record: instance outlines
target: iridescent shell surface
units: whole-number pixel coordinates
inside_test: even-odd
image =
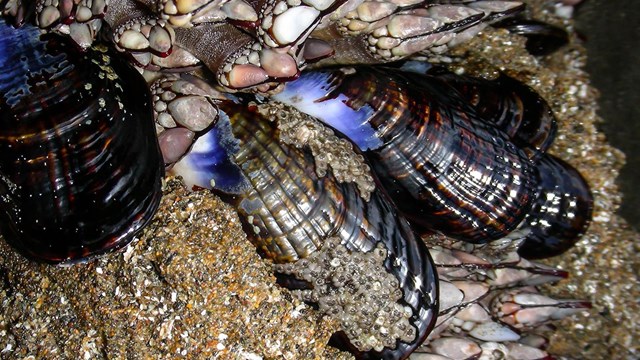
[[[411,315],[409,322],[416,332],[411,341],[393,341],[394,346],[363,351],[357,342],[350,342],[338,335],[335,340],[354,353],[359,358],[379,358],[394,359],[406,357],[425,339],[433,326],[437,309],[437,280],[434,267],[426,247],[382,192],[376,190],[369,201],[364,201],[355,185],[337,182],[331,172],[321,177],[316,174],[315,163],[309,151],[280,143],[275,125],[237,105],[220,107],[229,115],[231,127],[225,130],[226,117],[220,120],[214,129],[197,140],[193,150],[171,170],[200,187],[212,188],[237,207],[246,233],[262,254],[278,263],[298,262],[305,261],[330,244],[329,238],[336,236],[350,254],[369,253],[380,247],[385,254],[384,266],[376,271],[392,274],[398,281],[396,286],[402,293],[401,302],[410,308]],[[283,283],[290,286],[301,282],[287,278]],[[232,184],[218,182],[230,178],[238,179]],[[372,321],[382,315],[377,315],[364,321]],[[342,286],[334,284],[338,290]]]
[[[70,41],[55,35],[40,36],[39,30],[29,25],[17,30],[1,23],[0,28],[0,67],[4,70],[0,76],[0,212],[3,235],[11,245],[30,258],[51,263],[67,263],[80,261],[125,246],[152,216],[156,209],[161,195],[160,186],[163,170],[154,129],[149,97],[145,82],[135,70],[105,48],[93,49],[81,54]]]
[[[364,152],[383,187],[412,222],[429,230],[441,231],[447,235],[473,242],[485,242],[505,236],[517,226],[527,214],[535,194],[537,181],[534,168],[523,151],[510,142],[507,135],[481,119],[468,107],[461,107],[462,103],[449,96],[441,82],[414,81],[409,78],[420,75],[409,73],[394,73],[373,68],[347,73],[332,71],[307,73],[287,86],[283,93],[276,95],[274,99],[291,105],[323,121],[347,136]]]
[[[447,87],[458,92],[463,105],[472,107],[480,118],[493,124],[508,135],[513,143],[526,151],[530,158],[536,158],[546,151],[552,144],[557,131],[557,125],[556,120],[548,104],[534,91],[529,87],[503,74],[496,79],[490,80],[464,75],[455,74],[437,67],[433,67],[428,71],[429,81],[442,80]]]
[[[588,185],[580,173],[569,164],[549,154],[545,154],[537,164],[538,172],[540,177],[539,194],[526,221],[526,227],[529,231],[522,245],[518,250],[519,254],[530,259],[545,258],[558,255],[566,251],[574,245],[587,230],[592,216],[593,206],[593,197]]]
[[[437,278],[429,253],[383,192],[388,191],[405,214],[421,227],[474,242],[483,242],[509,235],[515,230],[528,231],[538,243],[528,253],[541,254],[540,248],[567,249],[566,237],[576,239],[586,226],[591,209],[591,198],[585,182],[572,168],[543,154],[553,139],[555,124],[546,107],[538,106],[541,116],[530,121],[521,111],[531,108],[524,91],[510,92],[514,86],[501,84],[488,93],[484,84],[472,79],[447,79],[419,84],[409,75],[391,75],[383,70],[372,70],[373,76],[367,72],[343,73],[318,87],[305,82],[292,97],[302,98],[318,90],[327,90],[318,100],[328,106],[319,110],[327,115],[334,105],[344,104],[353,111],[337,122],[327,122],[348,135],[368,156],[382,186],[365,202],[354,185],[338,183],[331,173],[319,176],[309,152],[280,144],[273,125],[257,119],[240,106],[222,105],[230,116],[201,137],[185,160],[190,181],[201,187],[212,188],[238,208],[246,233],[264,255],[278,263],[309,264],[313,257],[324,251],[344,252],[342,246],[354,260],[362,254],[382,257],[385,265],[377,270],[395,277],[402,304],[410,308],[410,324],[415,333],[409,341],[398,339],[393,346],[376,344],[364,349],[347,334],[337,334],[334,340],[360,358],[405,358],[422,342],[434,325],[438,305]],[[229,37],[216,34],[214,44],[222,43],[222,53],[207,52],[200,37],[188,45],[213,71],[227,63],[228,52],[237,49],[239,36],[249,37],[248,33],[235,29]],[[82,252],[67,249],[67,261],[82,259],[124,245],[140,227],[137,216],[125,237],[119,238],[117,228],[109,229],[111,240],[79,245]],[[118,181],[105,186],[106,190],[117,191],[128,176],[122,175],[120,165],[151,173],[162,171],[150,154],[145,160],[123,155],[108,163]],[[104,131],[88,128],[91,123],[83,123],[86,134],[100,139],[95,143],[115,144],[124,153],[139,136],[146,139],[146,131],[118,129],[118,137],[103,136]],[[298,271],[278,265],[281,282],[290,287],[328,285],[311,270],[311,279],[291,278]],[[143,206],[148,200],[148,188],[157,197],[157,181],[144,189],[137,183],[130,186],[134,203]],[[54,182],[65,184],[76,173],[65,168]],[[12,184],[3,178],[9,205],[14,202]],[[76,232],[82,228],[69,223],[48,225]],[[134,105],[116,97],[120,110],[133,111]],[[67,203],[95,193],[84,188]],[[85,209],[92,209],[96,199],[80,204]],[[59,258],[43,252],[46,261],[57,262]],[[341,281],[339,277],[327,286],[340,288]],[[64,152],[64,159],[70,158],[63,146],[49,147]],[[179,163],[174,167],[178,174],[187,175]],[[374,284],[349,284],[374,289]],[[187,33],[192,35],[206,27],[197,27]],[[356,48],[356,60],[365,52]],[[293,77],[285,76],[274,80],[287,81]],[[363,299],[358,305],[365,308],[369,304]],[[103,181],[107,184],[112,178],[105,174]],[[143,53],[127,49],[128,55]],[[127,89],[127,97],[137,91]],[[95,221],[94,228],[105,225]],[[459,94],[452,97],[452,88]],[[146,148],[138,143],[140,152]],[[27,148],[37,148],[33,142]]]
[[[524,236],[530,243],[522,254],[536,258],[557,255],[575,243],[584,232],[590,220],[592,199],[588,187],[578,172],[565,163],[561,165],[544,153],[551,143],[555,133],[555,120],[545,102],[530,89],[504,76],[493,82],[447,73],[421,74],[393,69],[360,67],[356,68],[309,72],[287,85],[284,91],[273,98],[312,116],[335,129],[351,140],[366,155],[379,182],[398,207],[414,225],[468,242],[482,243],[508,236]]]

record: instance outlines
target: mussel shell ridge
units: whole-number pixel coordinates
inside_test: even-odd
[[[511,142],[507,134],[478,116],[473,109],[452,95],[451,87],[438,80],[433,81],[428,77],[381,68],[361,67],[351,71],[327,70],[304,73],[273,98],[312,116],[349,138],[366,156],[377,179],[404,215],[418,227],[470,242],[483,243],[503,237],[515,229],[527,214],[535,197],[537,180],[534,167],[524,151]]]
[[[81,261],[126,245],[154,214],[160,201],[163,169],[153,125],[150,97],[145,82],[138,72],[105,47],[82,52],[64,38],[49,35],[41,38],[37,29],[29,26],[16,30],[1,22],[0,27],[0,108],[0,210],[2,234],[9,243],[29,258],[51,263],[65,263]]]
[[[248,110],[244,105],[220,104],[221,117],[214,127],[196,141],[192,151],[171,169],[172,173],[194,181],[198,187],[209,188],[236,207],[247,236],[262,255],[277,264],[280,284],[293,289],[306,289],[309,302],[318,304],[320,309],[340,321],[343,331],[334,334],[332,344],[353,353],[357,359],[404,359],[423,342],[435,324],[438,304],[437,291],[437,271],[426,246],[383,192],[376,188],[367,202],[362,198],[355,183],[340,183],[330,170],[323,176],[318,175],[311,150],[282,143],[275,124]],[[239,178],[232,187],[224,178]],[[392,309],[402,308],[404,316]]]
[[[530,158],[537,160],[542,154],[546,152],[553,142],[557,132],[557,125],[555,117],[550,107],[543,98],[528,86],[504,74],[493,80],[489,80],[465,75],[458,75],[438,67],[432,67],[429,71],[427,79],[431,81],[440,80],[448,87],[459,94],[459,99],[474,109],[481,119],[493,124],[508,135],[511,141],[526,152]],[[447,95],[452,93],[448,90]]]

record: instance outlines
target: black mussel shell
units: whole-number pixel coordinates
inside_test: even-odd
[[[411,315],[403,331],[412,333],[410,342],[407,337],[392,339],[393,346],[359,348],[356,339],[353,344],[344,332],[335,333],[332,344],[351,351],[358,359],[404,359],[422,343],[433,327],[437,310],[437,272],[426,247],[392,203],[380,189],[374,190],[368,202],[362,198],[355,184],[338,182],[330,169],[324,177],[317,174],[314,160],[310,150],[280,143],[276,125],[238,105],[220,104],[221,118],[209,131],[197,140],[193,151],[175,165],[171,171],[193,181],[199,187],[211,188],[237,208],[246,233],[262,255],[278,264],[308,264],[313,257],[334,246],[330,238],[338,241],[345,249],[342,254],[359,268],[371,271],[360,257],[370,255],[381,248],[385,253],[382,264],[370,273],[391,275],[394,279],[393,292],[398,294],[397,298],[385,297],[379,300],[386,304],[403,306]],[[346,287],[357,289],[371,284],[352,281],[345,286],[314,276],[312,284],[287,275],[279,278],[279,284],[296,289],[310,289],[327,283],[348,298]],[[312,273],[333,265],[322,263],[304,268]],[[353,334],[355,323],[348,330]]]
[[[519,225],[526,216],[536,195],[537,179],[534,166],[524,151],[512,142],[509,136],[489,121],[482,119],[473,108],[444,82],[429,76],[383,68],[359,67],[349,71],[329,70],[303,73],[300,78],[288,84],[274,99],[297,108],[339,131],[363,151],[379,183],[406,217],[416,226],[469,242],[482,243],[506,236]]]
[[[0,210],[2,234],[11,245],[29,258],[50,263],[73,263],[125,246],[153,215],[159,203],[163,170],[153,123],[150,98],[145,82],[137,71],[104,46],[81,53],[70,41],[54,35],[40,36],[39,30],[31,26],[15,29],[0,22],[0,125]]]
[[[530,258],[553,256],[571,247],[585,231],[591,217],[591,196],[589,188],[576,170],[545,153],[556,133],[556,120],[547,103],[530,88],[504,75],[492,81],[463,76],[417,63],[403,65],[403,69],[390,69],[383,67],[359,67],[309,72],[304,73],[273,98],[312,116],[340,132],[364,152],[379,183],[415,227],[441,233],[467,242],[482,243],[508,236],[516,229],[515,237],[529,231],[520,254]]]
[[[506,29],[510,32],[516,34],[526,37],[526,48],[529,53],[536,56],[543,56],[551,54],[569,43],[569,35],[564,29],[547,23],[536,20],[518,17],[504,20],[498,23],[492,24],[492,26]]]
[[[474,109],[481,119],[494,124],[501,130],[508,134],[512,142],[526,151],[530,158],[535,160],[550,147],[554,140],[557,132],[557,121],[548,103],[536,92],[528,86],[502,73],[497,79],[490,80],[464,75],[455,74],[441,67],[432,67],[427,74],[433,77],[433,80],[440,80],[460,94],[459,99]]]
[[[232,120],[234,134],[239,138],[242,149],[236,159],[253,185],[239,205],[239,212],[244,220],[252,215],[255,220],[246,227],[248,235],[267,254],[276,254],[283,248],[293,247],[297,254],[318,251],[318,244],[330,236],[338,236],[348,249],[355,252],[368,252],[379,243],[388,251],[384,266],[386,271],[397,278],[404,302],[412,311],[410,324],[416,328],[416,336],[412,342],[397,341],[395,348],[385,348],[380,351],[360,351],[341,331],[333,336],[332,344],[353,353],[357,359],[404,359],[422,343],[434,325],[437,306],[437,277],[434,265],[424,244],[382,191],[374,190],[369,201],[362,200],[355,184],[338,183],[330,172],[324,177],[318,177],[315,168],[315,162],[309,152],[278,142],[274,124],[261,120],[256,116],[249,116],[239,110],[225,109],[228,113],[233,113]],[[257,210],[255,205],[264,200],[263,210]],[[258,233],[250,230],[257,225],[262,230]],[[256,171],[257,166],[263,167],[260,171]],[[290,208],[283,209],[284,204]]]
[[[521,256],[530,259],[546,258],[558,255],[570,249],[580,238],[586,230],[591,220],[593,205],[593,199],[589,187],[584,179],[577,170],[565,162],[551,155],[546,154],[538,163],[537,167],[540,178],[538,197],[529,214],[526,223],[529,233],[518,251]]]

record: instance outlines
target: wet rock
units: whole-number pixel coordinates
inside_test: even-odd
[[[216,197],[204,192],[188,194],[177,180],[168,180],[159,212],[141,237],[124,250],[89,263],[66,267],[56,267],[29,262],[10,249],[4,242],[0,242],[0,303],[0,343],[2,358],[22,358],[30,356],[38,359],[165,358],[194,358],[299,359],[348,357],[325,345],[336,327],[274,283],[270,264],[261,260],[250,243],[245,237],[235,212]]]

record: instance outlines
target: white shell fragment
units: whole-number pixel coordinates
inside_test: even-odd
[[[476,326],[473,330],[469,332],[470,335],[480,340],[493,342],[517,341],[520,337],[519,335],[507,327],[499,324],[495,322],[488,322]]]

